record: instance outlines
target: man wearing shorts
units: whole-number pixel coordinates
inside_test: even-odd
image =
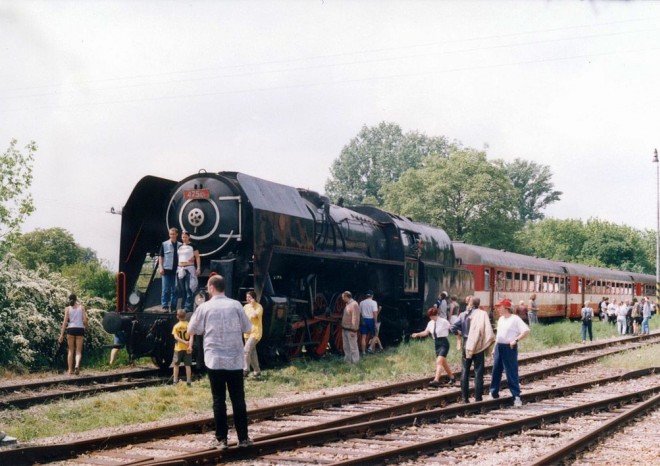
[[[360,348],[361,354],[364,355],[369,335],[373,337],[376,335],[375,326],[375,315],[378,311],[378,307],[377,302],[373,300],[373,291],[370,290],[366,292],[366,299],[362,300],[359,305],[361,317],[360,331],[361,335]]]

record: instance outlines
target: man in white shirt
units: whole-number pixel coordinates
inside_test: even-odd
[[[238,437],[240,447],[247,447],[253,443],[248,436],[248,422],[244,388],[243,369],[244,358],[243,333],[250,333],[252,326],[240,302],[225,296],[225,282],[223,276],[215,275],[208,279],[207,287],[211,299],[197,307],[188,324],[189,345],[187,351],[192,354],[195,335],[204,335],[204,360],[207,367],[213,400],[213,408],[216,425],[216,434],[217,446],[223,450],[228,448],[227,438],[228,432],[226,402],[226,391],[228,391],[232,403],[234,422]]]
[[[360,347],[361,355],[365,354],[368,336],[375,337],[375,321],[378,311],[378,307],[377,302],[372,299],[373,295],[373,291],[370,290],[366,292],[366,298],[359,303],[361,319],[360,330],[361,336]]]
[[[520,396],[520,389],[518,371],[518,342],[529,335],[530,329],[522,320],[520,317],[512,313],[512,304],[510,300],[503,299],[495,305],[500,314],[497,324],[497,330],[493,355],[494,359],[492,373],[490,390],[491,398],[495,399],[499,397],[499,391],[503,369],[506,371],[507,385],[514,400],[514,407],[522,407],[522,402]]]

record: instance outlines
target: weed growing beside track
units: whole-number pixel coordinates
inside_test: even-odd
[[[0,421],[0,429],[24,442],[40,438],[85,431],[106,427],[121,426],[169,419],[176,421],[196,415],[211,416],[211,399],[208,379],[202,377],[189,388],[182,384],[175,386],[168,385],[100,395],[92,398],[64,401],[35,407],[25,410],[6,410]],[[432,341],[412,341],[378,354],[368,355],[355,366],[345,365],[341,357],[331,356],[318,361],[302,359],[292,362],[289,366],[263,371],[261,380],[248,379],[246,385],[247,403],[252,404],[259,400],[352,385],[392,382],[427,376],[432,378],[435,358]],[[521,342],[521,352],[534,352],[580,343],[580,323],[562,322],[550,325],[540,325],[533,327],[531,336]],[[658,346],[652,348],[637,350],[628,355],[607,358],[606,364],[633,370],[657,365],[654,358]],[[596,321],[593,325],[595,341],[616,337],[616,329],[610,325]],[[460,353],[455,350],[455,338],[450,336],[451,348],[448,359],[453,369],[460,370]],[[660,327],[660,316],[651,320],[651,329]]]

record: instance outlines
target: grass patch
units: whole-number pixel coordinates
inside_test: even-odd
[[[658,367],[657,356],[658,349],[657,345],[651,345],[640,348],[621,354],[609,356],[602,359],[600,363],[602,366],[614,369],[625,369],[631,371],[644,369],[652,367]]]
[[[65,401],[34,407],[27,410],[5,410],[0,421],[0,429],[22,441],[113,426],[179,418],[182,413],[212,416],[210,388],[207,377],[194,382],[191,389],[184,385],[151,387],[116,393],[103,394],[93,398]],[[423,340],[415,340],[362,359],[359,364],[351,366],[345,364],[340,356],[330,356],[317,361],[302,359],[280,368],[262,371],[263,376],[261,382],[250,379],[246,382],[246,396],[248,400],[270,398],[285,393],[299,393],[371,382],[387,383],[415,377],[433,377],[435,356],[432,341],[428,338]],[[555,324],[534,326],[530,336],[521,342],[521,352],[535,352],[581,342],[581,323],[560,322]],[[608,367],[623,367],[631,370],[653,366],[653,351],[652,347],[631,352],[629,356],[619,356],[607,358]],[[594,340],[616,337],[616,327],[595,320],[593,324]],[[461,354],[455,348],[455,337],[449,338],[452,349],[447,358],[454,369],[460,369]],[[660,316],[651,320],[651,329],[660,327]],[[107,361],[103,361],[101,368],[107,366]]]

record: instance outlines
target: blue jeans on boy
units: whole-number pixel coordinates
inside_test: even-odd
[[[517,343],[512,350],[509,344],[501,344],[496,344],[495,350],[490,390],[491,396],[498,398],[503,368],[506,374],[507,384],[513,398],[520,397],[520,390],[518,368],[518,352]]]
[[[161,304],[163,308],[168,308],[171,310],[176,310],[177,300],[177,278],[175,273],[170,274],[166,273],[161,276],[162,285]]]

